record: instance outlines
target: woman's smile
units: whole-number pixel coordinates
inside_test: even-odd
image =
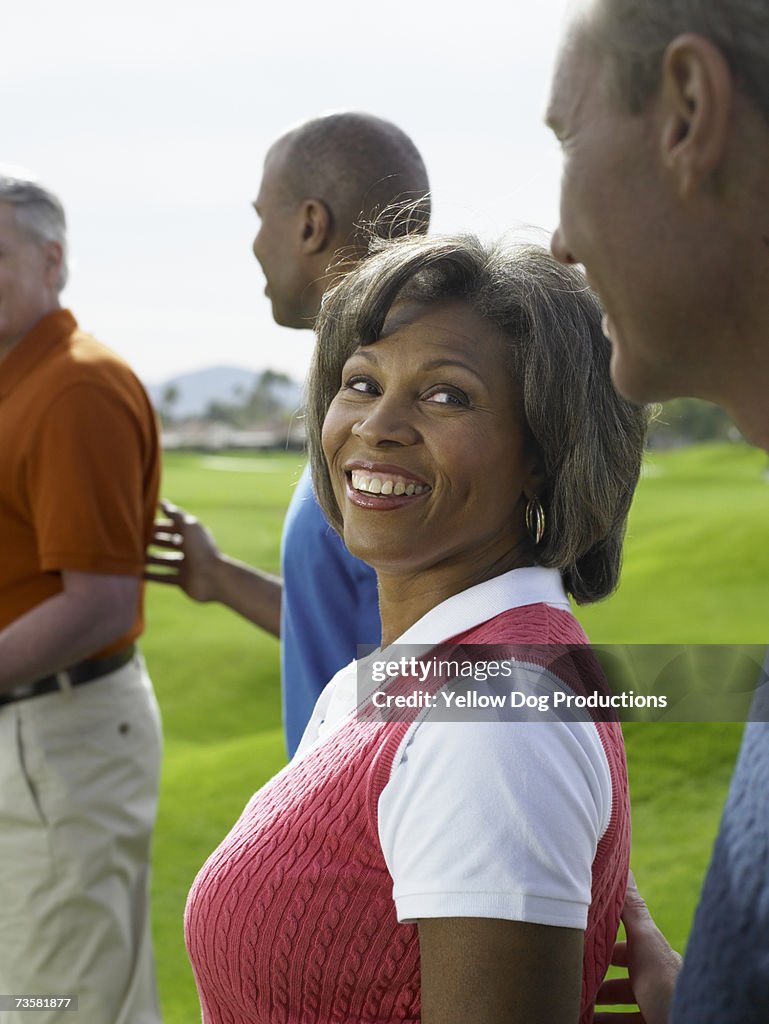
[[[427,485],[417,484],[407,482],[398,474],[357,473],[351,472],[349,476],[352,489],[356,492],[364,492],[370,494],[385,496],[393,495],[398,496],[404,495],[408,497],[425,493],[430,489]]]
[[[407,470],[392,465],[360,461],[356,461],[349,464],[345,469],[347,480],[347,499],[359,508],[373,510],[388,511],[414,504],[415,499],[427,494],[433,489],[426,481]]]

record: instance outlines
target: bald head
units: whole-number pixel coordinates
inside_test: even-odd
[[[267,155],[259,193],[254,204],[261,223],[252,248],[268,282],[265,291],[271,301],[274,319],[280,324],[301,329],[312,328],[324,293],[330,285],[366,255],[371,232],[387,237],[427,231],[430,213],[429,184],[423,160],[409,137],[392,123],[364,113],[340,113],[315,118],[287,132],[273,144]]]
[[[417,148],[405,132],[390,122],[366,113],[347,112],[325,115],[308,121],[284,135],[272,147],[269,155],[280,161],[284,186],[289,200],[296,201],[312,197],[323,201],[331,213],[333,233],[337,244],[353,244],[356,227],[362,223],[370,224],[379,218],[376,231],[389,234],[427,233],[430,214],[429,183],[425,166]]]

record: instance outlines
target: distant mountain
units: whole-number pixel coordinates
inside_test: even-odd
[[[240,367],[216,366],[175,376],[159,383],[148,385],[147,390],[157,409],[167,408],[174,418],[201,416],[212,401],[237,404],[244,402],[262,374],[258,372]],[[273,383],[271,389],[288,411],[298,408],[301,401],[301,387],[295,380],[288,383]],[[176,397],[170,404],[167,400],[170,390],[175,389]]]

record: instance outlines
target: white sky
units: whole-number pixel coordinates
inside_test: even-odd
[[[24,0],[6,14],[3,51],[0,161],[30,169],[61,196],[68,212],[72,258],[71,282],[62,298],[85,327],[127,357],[145,381],[156,382],[181,371],[217,364],[280,368],[302,379],[310,356],[312,335],[276,327],[263,294],[264,278],[249,249],[257,223],[252,207],[268,145],[291,124],[331,109],[361,109],[391,119],[409,133],[425,157],[434,195],[433,231],[474,230],[491,237],[529,223],[550,231],[556,224],[560,155],[541,121],[566,0],[479,0],[451,7],[436,0],[347,0],[262,2],[249,0],[137,0],[118,6],[102,0]]]

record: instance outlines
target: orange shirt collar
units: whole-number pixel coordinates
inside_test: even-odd
[[[67,309],[57,309],[46,315],[29,331],[0,363],[0,398],[5,396],[34,369],[37,364],[58,344],[71,335],[78,325],[72,313]]]

